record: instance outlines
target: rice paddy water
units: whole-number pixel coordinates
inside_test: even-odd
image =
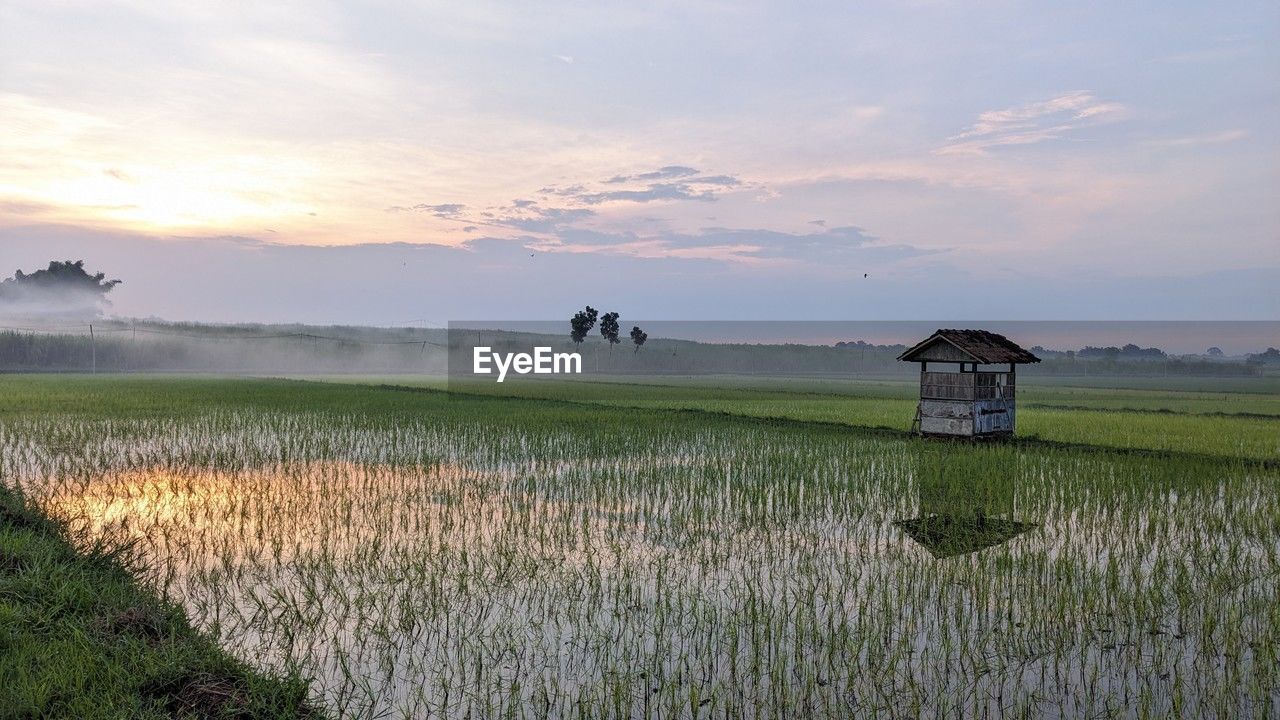
[[[235,654],[263,668],[294,668],[310,679],[321,704],[344,717],[676,718],[915,717],[1280,717],[1280,473],[1264,464],[1017,447],[945,445],[834,430],[639,417],[624,429],[429,414],[412,421],[379,424],[358,413],[216,409],[184,419],[29,417],[0,423],[0,472],[56,515],[95,537],[131,543],[150,569],[147,581],[184,605],[193,620]]]

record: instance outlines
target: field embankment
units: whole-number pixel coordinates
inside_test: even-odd
[[[68,538],[63,527],[23,501],[19,495],[0,484],[0,718],[284,718],[321,717],[306,702],[306,684],[299,680],[269,677],[228,656],[213,641],[193,629],[180,607],[160,599],[139,585],[117,554],[98,546],[77,547]]]

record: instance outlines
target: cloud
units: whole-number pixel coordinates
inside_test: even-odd
[[[436,217],[444,219],[457,219],[459,215],[466,209],[466,205],[456,203],[434,204],[419,203],[410,207],[402,206],[392,206],[388,208],[388,212],[421,212],[428,213]]]
[[[662,167],[656,170],[632,175],[616,175],[602,182],[609,184],[613,184],[638,181],[643,182],[686,177],[697,175],[699,171],[691,167],[676,165]]]
[[[545,186],[539,189],[537,193],[543,195],[554,195],[566,197],[570,197],[574,195],[585,191],[585,186],[579,184],[565,187],[549,186]]]
[[[508,208],[499,213],[494,213],[489,224],[521,230],[527,232],[547,233],[554,232],[569,226],[576,222],[594,216],[594,211],[584,208],[542,208],[525,206],[518,208]]]
[[[416,205],[412,208],[418,211],[431,213],[437,217],[448,218],[455,217],[467,207],[462,204],[451,203],[431,205],[423,204]]]
[[[733,187],[739,185],[740,181],[736,177],[725,175],[718,175],[714,176],[705,176],[692,179],[691,182],[704,185],[714,185],[728,187]]]
[[[1032,144],[1060,138],[1079,128],[1113,122],[1127,115],[1127,109],[1119,103],[1102,101],[1090,92],[1077,91],[1046,100],[1003,109],[987,111],[980,114],[976,122],[960,133],[948,138],[949,143],[938,150],[938,154],[983,154],[992,147]]]
[[[473,233],[481,227],[513,229],[528,233],[552,233],[595,215],[593,209],[578,207],[541,207],[535,200],[517,199],[509,205],[493,207],[479,212],[469,213],[466,205],[458,203],[432,204],[421,203],[410,207],[394,206],[387,209],[391,212],[424,212],[441,219],[465,223],[462,232]]]
[[[626,175],[618,174],[599,182],[598,188],[579,183],[565,187],[547,186],[538,190],[541,195],[561,197],[574,204],[594,206],[612,202],[629,203],[647,203],[657,201],[711,201],[716,199],[718,193],[743,186],[742,180],[730,175],[700,175],[696,168],[680,165],[669,165],[650,171]]]
[[[710,201],[715,200],[715,194],[710,190],[696,188],[692,183],[654,183],[642,189],[592,192],[582,192],[571,197],[576,201],[588,205],[597,205],[609,202],[629,202],[644,203],[660,200],[687,200]]]
[[[606,232],[584,229],[564,229],[553,241],[541,243],[537,246],[545,252],[616,254],[646,258],[671,258],[687,260],[708,260],[747,265],[780,264],[812,264],[828,269],[847,267],[884,267],[885,263],[942,252],[918,248],[905,244],[885,243],[856,226],[845,226],[807,233],[793,233],[759,229],[708,227],[692,233],[665,231],[649,234],[630,232]]]
[[[542,199],[516,198],[506,205],[489,207],[481,211],[471,211],[464,203],[419,203],[411,206],[395,205],[386,208],[390,213],[413,212],[425,213],[440,219],[467,223],[468,233],[478,226],[512,229],[530,233],[554,233],[596,216],[594,207],[614,203],[648,203],[666,201],[715,201],[720,193],[744,187],[742,181],[730,174],[700,175],[697,169],[681,165],[668,165],[655,170],[625,175],[617,175],[595,184],[577,183],[564,186],[546,185],[535,191]]]
[[[56,206],[42,203],[18,200],[9,200],[0,196],[0,212],[17,216],[37,216],[47,214],[56,209]]]
[[[1150,146],[1171,148],[1176,147],[1190,147],[1221,144],[1233,142],[1248,137],[1248,132],[1242,129],[1234,129],[1210,134],[1150,140],[1143,144]]]

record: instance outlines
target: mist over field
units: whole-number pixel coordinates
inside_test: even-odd
[[[620,344],[612,345],[594,331],[580,345],[571,341],[568,321],[467,321],[450,324],[450,328],[176,323],[143,320],[43,315],[19,317],[0,315],[0,371],[117,372],[185,372],[251,374],[413,374],[458,377],[470,373],[475,347],[487,347],[502,353],[529,353],[539,346],[581,354],[585,376],[650,375],[778,374],[847,377],[911,376],[918,368],[896,360],[901,352],[940,327],[967,326],[962,322],[836,322],[622,321]],[[1026,377],[1068,375],[1172,375],[1246,377],[1265,374],[1280,358],[1262,354],[1280,328],[1280,323],[1011,323],[982,323],[1036,348],[1046,362],[1023,369]],[[625,335],[632,327],[643,327],[647,340],[638,347]]]

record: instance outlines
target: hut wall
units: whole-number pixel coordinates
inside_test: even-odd
[[[975,434],[999,433],[1004,432],[1010,433],[1014,431],[1015,423],[1015,406],[1013,400],[995,399],[993,400],[979,400],[974,403]]]
[[[929,371],[921,373],[921,399],[964,400],[1013,399],[1015,390],[1015,380],[1013,374],[1006,372],[943,372]]]
[[[1013,433],[1015,424],[1014,375],[1005,372],[922,372],[921,377],[920,414],[920,429],[923,434],[970,436],[997,433]]]
[[[975,385],[975,373],[947,372],[935,372],[931,371],[921,373],[921,399],[940,399],[969,400],[973,399],[973,392]]]
[[[919,403],[922,417],[957,419],[972,419],[974,415],[974,406],[972,402],[968,401],[942,400],[926,400],[922,399]]]
[[[921,416],[920,432],[926,434],[941,435],[972,436],[974,432],[974,419],[964,419]]]

